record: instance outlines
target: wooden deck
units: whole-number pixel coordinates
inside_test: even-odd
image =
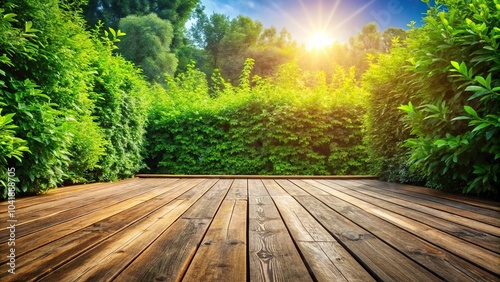
[[[441,281],[500,281],[500,205],[496,203],[447,194],[419,187],[391,184],[373,180],[322,179],[136,178],[114,183],[101,183],[57,189],[44,196],[18,199],[15,203],[15,274],[8,273],[10,248],[8,228],[2,228],[0,240],[0,281],[206,281]],[[8,227],[7,202],[1,202],[0,225]]]

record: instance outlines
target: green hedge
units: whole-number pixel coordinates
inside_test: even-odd
[[[0,153],[0,180],[3,190],[2,196],[6,196],[5,173],[8,167],[14,167],[16,171],[18,194],[29,194],[42,193],[63,184],[113,180],[132,176],[141,169],[148,95],[155,96],[135,66],[113,53],[120,32],[111,32],[112,38],[102,36],[102,30],[85,31],[85,22],[80,16],[77,5],[53,0],[45,1],[43,6],[39,1],[23,0],[0,4],[0,93],[1,120],[0,135],[2,146]]]
[[[500,78],[498,74],[500,70],[500,9],[498,0],[474,0],[470,1],[452,0],[436,0],[434,5],[430,5],[422,27],[411,29],[404,46],[396,46],[389,55],[381,55],[365,76],[365,84],[371,95],[369,101],[370,137],[375,155],[380,161],[379,168],[383,174],[394,176],[395,180],[424,179],[428,187],[488,195],[498,194],[500,185],[500,118]],[[381,146],[384,141],[387,145]]]
[[[147,130],[148,144],[147,149],[149,157],[145,161],[153,173],[189,174],[298,174],[313,175],[369,173],[369,168],[365,146],[363,142],[365,109],[363,105],[364,95],[354,80],[354,72],[348,73],[338,70],[336,83],[327,84],[323,74],[317,73],[302,73],[295,64],[285,65],[277,76],[272,79],[255,78],[251,84],[247,77],[252,64],[249,60],[242,76],[242,84],[235,88],[223,83],[218,92],[209,94],[207,84],[202,74],[191,68],[186,75],[171,81],[163,100],[157,103],[151,115]]]

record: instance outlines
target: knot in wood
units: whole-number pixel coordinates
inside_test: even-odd
[[[269,260],[273,258],[273,254],[270,252],[266,250],[259,250],[261,251],[257,252],[257,256],[261,259],[265,260]]]
[[[351,231],[347,231],[342,233],[342,236],[349,240],[353,241],[357,241],[363,239],[363,234],[360,234],[356,232]]]

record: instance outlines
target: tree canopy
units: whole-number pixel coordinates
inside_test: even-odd
[[[177,59],[174,54],[170,52],[170,47],[173,37],[173,28],[169,21],[160,19],[156,14],[150,14],[145,16],[136,16],[132,15],[121,19],[119,23],[119,29],[128,35],[123,37],[118,45],[120,52],[126,59],[131,61],[142,68],[146,77],[149,81],[164,82],[165,79],[164,74],[173,75],[177,66]]]

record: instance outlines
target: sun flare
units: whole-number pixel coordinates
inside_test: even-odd
[[[324,32],[316,32],[309,38],[306,44],[306,47],[309,51],[314,50],[319,50],[329,46],[333,44],[334,43],[334,39],[330,36],[328,35]]]

